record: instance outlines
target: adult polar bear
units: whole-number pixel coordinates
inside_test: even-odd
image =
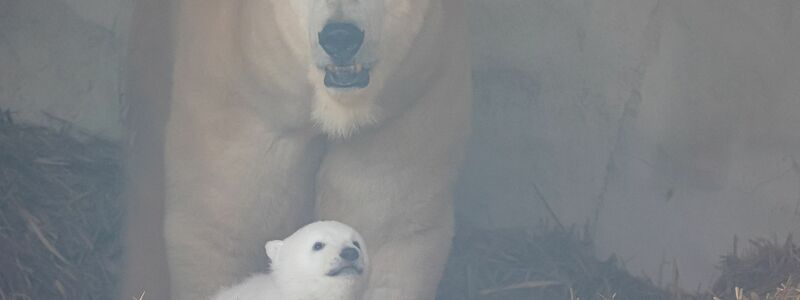
[[[169,1],[140,0],[134,13],[134,29],[129,56],[129,196],[126,271],[122,293],[124,299],[146,290],[148,299],[206,299],[221,286],[228,285],[263,267],[260,242],[285,236],[315,218],[339,220],[360,231],[371,248],[374,264],[366,299],[432,299],[448,253],[453,228],[451,188],[469,129],[471,94],[467,27],[462,0],[177,0]],[[159,274],[165,260],[169,268],[169,287]]]

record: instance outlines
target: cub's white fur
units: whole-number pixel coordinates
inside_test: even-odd
[[[464,5],[463,0],[170,0],[141,0],[133,23],[138,25],[131,53],[140,58],[131,69],[130,91],[132,146],[127,272],[122,298],[128,299],[146,289],[148,298],[180,300],[208,299],[216,290],[257,271],[265,260],[257,242],[284,237],[312,219],[338,219],[358,229],[376,252],[367,295],[368,299],[432,299],[448,253],[453,229],[451,189],[470,127],[471,78]],[[332,88],[323,83],[329,61],[316,36],[327,22],[351,22],[365,32],[364,43],[354,58],[356,66],[369,70],[369,84],[362,88]],[[148,35],[169,35],[173,34],[168,59],[153,59],[148,53],[160,49],[147,43],[160,43],[169,39],[147,39]],[[164,280],[153,280],[153,270],[159,270],[164,259],[169,269],[169,287]],[[166,260],[157,246],[165,243]],[[161,222],[163,213],[163,236],[157,235]],[[168,103],[167,111],[160,108],[161,103]]]
[[[336,219],[351,225],[359,231],[370,245],[373,263],[369,286],[365,298],[372,300],[433,300],[449,251],[453,230],[452,188],[470,128],[471,78],[464,6],[463,0],[385,0],[386,11],[380,43],[379,60],[372,71],[370,86],[349,98],[339,99],[337,92],[323,89],[319,80],[311,80],[316,92],[316,103],[330,103],[330,107],[375,112],[375,123],[362,127],[357,118],[350,118],[357,129],[351,136],[330,141],[317,176],[316,189],[316,217],[322,219]],[[340,124],[341,114],[330,108],[314,119],[318,123]],[[330,134],[347,136],[348,129]]]
[[[323,221],[309,224],[282,241],[278,240],[268,242],[265,247],[267,254],[272,260],[272,273],[261,273],[254,275],[237,285],[224,289],[211,299],[216,300],[263,300],[267,299],[294,300],[354,300],[361,299],[368,275],[368,259],[364,241],[358,233],[349,226],[333,221]],[[358,253],[358,258],[351,262],[339,256],[345,248]],[[313,249],[319,243],[324,246],[320,249]]]

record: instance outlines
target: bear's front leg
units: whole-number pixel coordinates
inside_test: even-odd
[[[313,183],[322,147],[319,139],[314,139],[313,133],[279,134],[256,116],[241,110],[205,110],[199,105],[185,106],[179,101],[173,108],[166,136],[166,170],[165,235],[171,285],[172,300],[189,300],[206,299],[223,286],[230,285],[254,272],[265,270],[267,260],[262,247],[265,240],[283,238],[312,219]]]
[[[443,224],[441,228],[433,228],[425,232],[411,233],[406,237],[384,243],[380,248],[374,251],[372,259],[374,264],[370,278],[370,284],[364,298],[366,300],[395,299],[435,299],[437,288],[449,251],[453,232],[452,227]]]
[[[365,300],[430,300],[435,298],[438,283],[449,253],[453,231],[453,218],[451,184],[455,175],[455,160],[427,161],[381,162],[372,160],[370,155],[363,156],[363,149],[340,148],[333,144],[327,153],[318,177],[317,214],[318,219],[337,220],[349,225],[362,233],[369,247],[372,268]]]

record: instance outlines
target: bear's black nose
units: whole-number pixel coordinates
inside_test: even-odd
[[[323,49],[332,59],[335,65],[347,65],[352,64],[353,59],[363,43],[365,35],[363,31],[353,24],[349,23],[328,23],[318,35],[319,43]]]
[[[357,258],[358,260],[359,255],[358,251],[355,248],[351,247],[347,247],[342,250],[339,255],[341,258],[351,262],[356,260]]]

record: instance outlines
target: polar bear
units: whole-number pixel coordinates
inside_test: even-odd
[[[361,299],[367,278],[369,263],[366,246],[362,237],[349,226],[335,221],[320,221],[305,226],[284,240],[275,240],[267,242],[265,246],[266,252],[271,261],[271,272],[256,274],[237,285],[224,289],[211,299],[215,300],[254,300],[271,299],[294,300],[352,300]]]
[[[152,299],[207,299],[218,289],[260,269],[266,262],[256,241],[282,238],[313,219],[336,219],[355,227],[375,251],[373,268],[366,294],[369,299],[432,299],[448,253],[453,232],[452,187],[470,128],[471,79],[464,6],[462,0],[170,0],[137,0],[126,90],[129,118],[128,209],[123,297],[138,296],[144,289]],[[169,280],[158,277],[166,264]]]

